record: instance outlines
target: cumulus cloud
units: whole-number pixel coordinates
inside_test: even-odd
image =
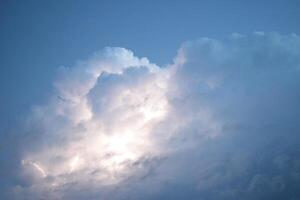
[[[46,105],[35,106],[26,123],[26,129],[30,130],[24,138],[18,140],[22,144],[18,150],[17,164],[14,184],[8,190],[11,198],[22,199],[204,199],[261,199],[278,198],[297,199],[300,195],[300,156],[298,148],[299,144],[300,94],[300,37],[294,34],[286,35],[258,32],[250,35],[233,34],[223,41],[207,38],[183,43],[172,64],[162,67],[153,64],[146,58],[138,58],[129,50],[122,48],[106,48],[85,61],[80,62],[74,67],[60,69],[58,77],[54,84],[55,92]]]

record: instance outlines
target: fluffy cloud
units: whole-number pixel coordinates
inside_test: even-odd
[[[300,37],[294,34],[290,35],[258,32],[248,36],[235,34],[222,41],[206,38],[184,43],[180,49],[172,64],[162,67],[150,63],[147,58],[136,58],[131,51],[121,48],[107,48],[73,67],[60,69],[58,78],[55,82],[55,93],[46,105],[35,106],[26,124],[27,133],[21,140],[18,152],[14,185],[8,189],[12,198],[35,199],[217,199],[258,199],[281,198],[294,199],[299,198],[300,172],[299,140],[300,98]]]

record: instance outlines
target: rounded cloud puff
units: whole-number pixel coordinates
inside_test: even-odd
[[[123,48],[105,48],[86,61],[79,62],[75,67],[60,69],[58,78],[55,82],[56,91],[46,105],[35,106],[29,117],[30,121],[27,126],[32,127],[28,137],[32,138],[25,147],[20,148],[20,179],[27,184],[17,184],[10,189],[14,197],[55,199],[207,199],[274,199],[284,197],[291,199],[299,197],[300,173],[299,139],[300,95],[300,37],[294,34],[290,35],[257,32],[251,35],[234,34],[223,41],[206,38],[184,43],[180,49],[172,64],[162,67],[153,64],[146,58],[136,58],[132,52]]]

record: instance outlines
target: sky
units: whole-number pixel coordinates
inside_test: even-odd
[[[0,199],[114,199],[291,199],[300,199],[300,154],[299,150],[300,92],[300,2],[295,0],[281,1],[204,1],[103,1],[5,1],[0,2],[0,142]]]

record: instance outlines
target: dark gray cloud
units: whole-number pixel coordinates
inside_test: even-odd
[[[120,48],[107,48],[90,59],[70,69],[62,69],[60,78],[55,82],[57,90],[48,104],[36,107],[30,116],[25,129],[31,131],[21,134],[10,134],[11,139],[9,144],[21,143],[17,149],[5,144],[1,158],[14,157],[4,164],[1,171],[6,174],[1,182],[3,197],[21,199],[208,199],[298,199],[300,195],[300,138],[299,134],[300,128],[300,37],[294,34],[286,35],[257,32],[251,35],[234,34],[223,41],[205,38],[184,43],[171,65],[161,68],[151,63],[145,58],[136,58],[130,51]]]

